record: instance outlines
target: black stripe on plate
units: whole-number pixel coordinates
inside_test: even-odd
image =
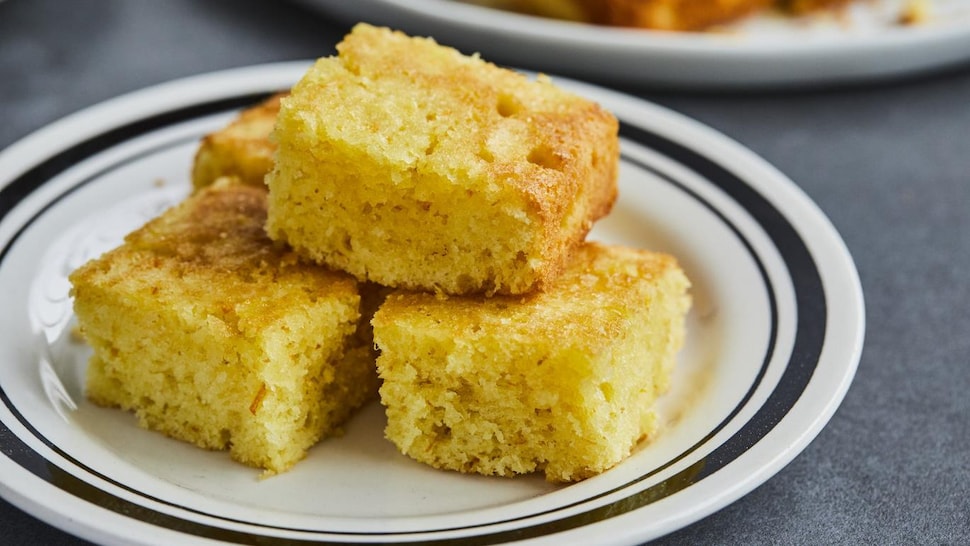
[[[793,357],[778,387],[767,403],[739,433],[704,460],[662,483],[610,505],[544,524],[500,533],[440,541],[441,544],[493,543],[538,536],[578,527],[630,511],[672,494],[712,474],[745,452],[776,425],[795,402],[809,380],[822,347],[806,347],[798,335]],[[799,326],[818,318],[821,311],[821,326],[815,329],[824,334],[824,294],[813,262],[800,238],[785,218],[758,194],[724,168],[689,149],[637,127],[623,125],[623,136],[666,154],[685,166],[694,170],[734,197],[765,229],[777,245],[779,240],[792,244],[803,251],[795,253],[795,258],[806,258],[810,268],[806,277],[814,277],[817,282],[795,282],[796,293],[799,294]],[[222,540],[272,544],[305,543],[325,544],[319,541],[282,539],[206,526],[155,511],[113,496],[64,472],[34,452],[0,423],[0,439],[11,438],[16,441],[2,444],[0,449],[30,472],[52,483],[61,489],[136,519],[199,536]],[[78,144],[48,159],[22,175],[0,192],[4,198],[0,207],[1,220],[22,198],[57,174],[89,156],[145,132],[174,123],[257,102],[269,94],[241,96],[193,106],[147,118],[118,128]],[[802,299],[822,304],[803,316]],[[783,247],[778,247],[793,274],[804,269],[794,267]],[[816,287],[819,290],[801,297],[802,290]],[[801,370],[793,376],[794,384],[788,384],[790,370]],[[13,241],[0,252],[0,263]],[[806,264],[804,259],[794,261],[794,266],[802,266]],[[616,489],[618,490],[643,480],[642,478]],[[724,219],[709,203],[704,204]],[[0,393],[9,407],[11,405],[4,393]],[[757,384],[746,395],[745,402],[750,396]],[[785,395],[778,395],[777,390],[785,390]],[[723,427],[730,420],[730,416],[719,427]]]
[[[726,442],[707,457],[709,465],[697,478],[702,479],[734,460],[754,445],[777,425],[796,403],[803,393],[816,369],[823,345],[827,323],[827,301],[818,268],[803,239],[781,212],[750,186],[722,166],[686,147],[638,127],[626,125],[620,130],[623,135],[660,153],[690,168],[722,189],[748,212],[765,231],[781,255],[793,284],[797,310],[796,335],[790,359],[778,384],[757,414]]]

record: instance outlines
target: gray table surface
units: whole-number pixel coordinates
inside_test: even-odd
[[[842,406],[816,440],[788,466],[750,494],[713,515],[657,541],[661,544],[970,544],[970,248],[970,65],[922,77],[847,88],[796,92],[700,93],[626,87],[625,91],[682,112],[733,137],[788,174],[828,214],[854,256],[864,288],[868,317],[866,345],[856,378]],[[69,113],[117,95],[179,77],[232,67],[329,55],[348,27],[292,4],[254,1],[164,2],[9,0],[0,3],[0,148]],[[0,500],[0,544],[67,544],[84,543]]]

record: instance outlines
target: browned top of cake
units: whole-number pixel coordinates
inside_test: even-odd
[[[357,282],[348,275],[301,262],[291,250],[270,240],[263,229],[266,217],[267,192],[265,188],[243,185],[236,179],[224,178],[203,189],[127,236],[123,245],[88,263],[72,274],[71,280],[77,290],[110,284],[137,297],[149,297],[157,303],[175,308],[203,308],[239,330],[253,332],[279,318],[286,309],[301,302],[331,295],[357,299]]]
[[[192,170],[193,186],[197,189],[210,184],[222,176],[237,176],[245,183],[258,186],[263,186],[263,177],[272,167],[276,146],[269,138],[275,124],[280,107],[280,100],[286,93],[280,93],[259,104],[244,110],[225,127],[204,137],[196,154]]]
[[[522,296],[470,296],[446,298],[424,293],[400,292],[390,295],[378,314],[380,318],[374,322],[393,322],[398,315],[406,315],[409,321],[419,323],[423,332],[436,332],[444,339],[459,337],[475,339],[477,333],[502,332],[510,339],[563,339],[584,347],[595,347],[610,343],[623,329],[628,309],[649,304],[652,291],[664,285],[658,281],[671,275],[682,288],[689,284],[673,256],[643,250],[591,243],[586,243],[579,248],[569,266],[557,280],[545,290]]]
[[[294,260],[293,256],[268,238],[263,227],[266,219],[266,189],[249,186],[235,186],[229,191],[222,191],[225,186],[220,186],[219,191],[203,191],[192,201],[193,206],[180,208],[177,214],[161,215],[127,236],[125,240],[131,250],[149,251],[160,256],[171,256],[187,268],[219,268],[233,271],[269,269],[277,267],[281,262]]]

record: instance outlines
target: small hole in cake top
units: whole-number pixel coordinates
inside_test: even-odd
[[[614,388],[613,385],[608,382],[604,382],[599,385],[599,388],[604,397],[605,401],[612,402],[615,396]]]
[[[340,242],[340,246],[343,251],[347,253],[353,252],[353,242],[351,237],[349,234],[345,234]]]
[[[561,155],[556,153],[552,148],[546,145],[542,145],[533,149],[528,156],[527,160],[531,163],[547,169],[551,169],[561,171],[564,165],[564,159]]]
[[[523,109],[523,105],[513,96],[506,94],[501,94],[498,99],[497,106],[497,111],[500,116],[505,117],[510,117],[518,113]]]
[[[477,153],[477,156],[485,162],[490,163],[494,162],[495,158],[493,153],[483,144]]]
[[[433,155],[438,145],[438,138],[432,136],[429,143],[424,152],[425,156],[429,156]]]

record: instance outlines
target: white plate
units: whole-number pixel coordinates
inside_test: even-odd
[[[905,27],[896,24],[903,0],[861,0],[838,17],[827,15],[796,19],[768,15],[754,17],[724,32],[680,33],[608,28],[526,16],[449,0],[299,0],[349,22],[366,21],[433,37],[469,52],[481,52],[485,58],[507,64],[592,79],[625,83],[712,88],[798,87],[877,80],[923,72],[970,60],[970,4],[964,0],[930,0],[935,16],[927,23]]]
[[[256,470],[231,462],[225,453],[203,451],[137,427],[131,415],[86,403],[82,388],[88,349],[69,334],[72,317],[66,274],[187,193],[189,166],[200,136],[225,124],[235,109],[292,84],[308,65],[292,63],[249,68],[187,79],[118,98],[62,120],[22,140],[0,155],[0,485],[1,495],[36,516],[70,532],[98,542],[188,544],[213,540],[290,544],[432,541],[458,545],[531,539],[547,543],[635,543],[670,532],[727,505],[776,473],[814,438],[844,398],[860,356],[864,327],[862,294],[857,274],[844,244],[821,212],[782,174],[728,138],[679,115],[630,97],[563,79],[561,84],[601,102],[622,120],[621,196],[612,214],[596,226],[594,238],[672,252],[680,258],[694,284],[688,336],[672,391],[661,402],[665,433],[612,470],[571,486],[553,486],[536,477],[490,478],[433,470],[400,455],[382,437],[383,413],[376,403],[350,421],[345,437],[324,441],[290,472],[261,481]]]

